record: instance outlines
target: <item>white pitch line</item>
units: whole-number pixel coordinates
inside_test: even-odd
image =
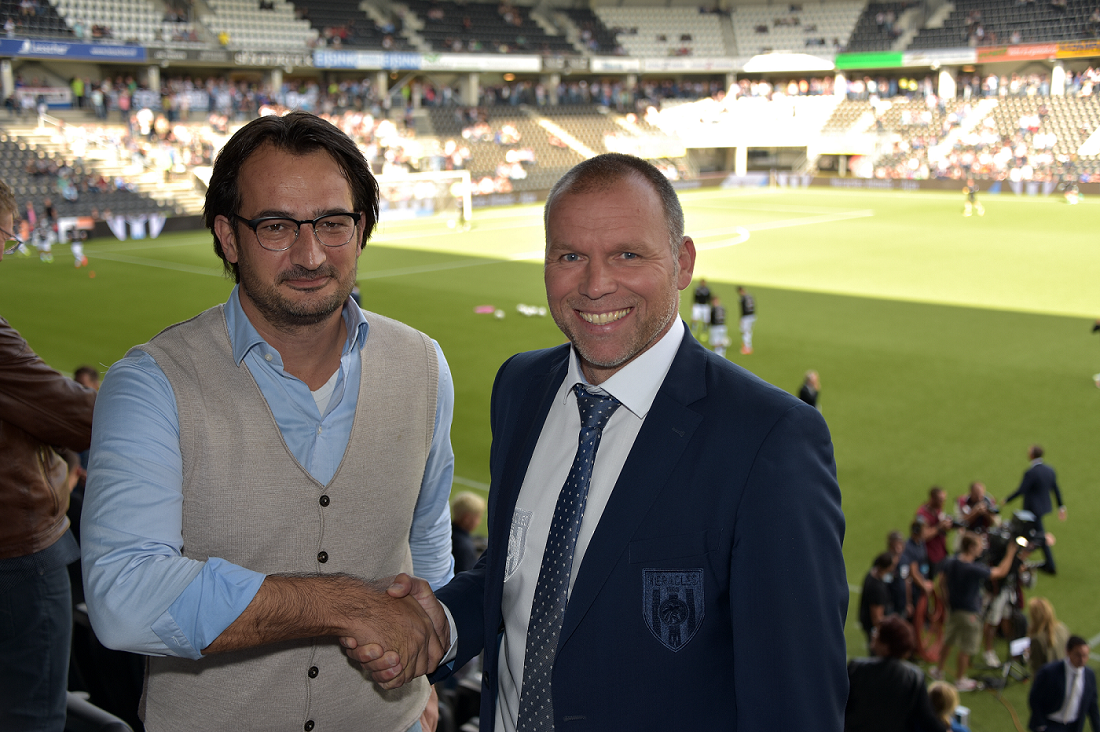
[[[490,485],[486,484],[463,478],[458,476],[454,476],[451,482],[485,491],[490,490]]]
[[[92,252],[91,260],[100,259],[165,269],[188,273],[221,277],[225,274],[222,269],[213,269],[184,264],[160,261],[118,254],[112,254],[100,252]]]
[[[419,274],[499,263],[506,260],[496,258],[485,258],[475,261],[466,260],[447,262],[437,264],[379,271],[375,272],[361,273],[357,276],[357,280],[366,280],[415,274]]]

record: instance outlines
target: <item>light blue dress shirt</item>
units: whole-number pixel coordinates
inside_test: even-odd
[[[247,608],[266,576],[216,557],[203,561],[182,557],[182,460],[179,443],[179,420],[173,388],[152,357],[134,349],[109,370],[97,399],[81,535],[86,597],[95,632],[106,646],[152,655],[169,655],[195,659]],[[243,312],[235,287],[224,310],[236,363],[245,362],[256,381],[292,454],[317,481],[326,485],[336,473],[349,440],[358,397],[361,369],[360,351],[366,343],[369,326],[361,310],[349,299],[342,312],[348,332],[334,389],[323,416],[306,384],[283,370],[281,355],[264,341]],[[434,435],[409,533],[414,573],[437,589],[453,576],[448,501],[453,477],[454,457],[449,438],[455,393],[447,362],[436,342],[439,373]]]

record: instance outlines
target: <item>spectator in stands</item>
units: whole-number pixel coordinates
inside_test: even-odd
[[[80,474],[78,452],[88,448],[95,394],[47,366],[4,318],[0,322],[0,431],[0,605],[0,729],[62,732],[66,724],[66,695],[72,627],[72,598],[67,566],[80,556],[66,516],[70,493]],[[12,239],[17,203],[8,184],[0,180],[0,260]]]
[[[958,721],[956,713],[958,706],[959,698],[955,688],[943,681],[936,681],[929,687],[928,694],[933,710],[936,716],[950,732],[970,732],[969,728]]]
[[[907,660],[913,648],[913,631],[910,625],[898,616],[889,616],[883,620],[873,633],[871,644],[872,657],[851,660],[848,664],[849,692],[845,713],[844,732],[906,732],[917,729],[927,732],[942,732],[946,728],[935,716],[925,687],[923,671]]]
[[[478,494],[469,491],[465,491],[457,494],[451,501],[452,517],[452,552],[454,559],[454,571],[456,574],[472,569],[481,554],[476,550],[471,533],[480,525],[485,509],[485,500]]]

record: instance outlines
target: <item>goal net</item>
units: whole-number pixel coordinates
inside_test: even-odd
[[[430,216],[441,215],[460,223],[468,223],[472,218],[471,178],[468,170],[418,173],[386,174],[377,176],[380,191],[380,221],[395,221]]]

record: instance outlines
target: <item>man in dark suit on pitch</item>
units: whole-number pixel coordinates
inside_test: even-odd
[[[1046,562],[1038,569],[1052,575],[1056,573],[1055,563],[1050,548],[1045,541],[1045,532],[1042,522],[1042,517],[1053,510],[1049,493],[1053,492],[1057,500],[1059,517],[1062,521],[1066,520],[1067,514],[1056,478],[1055,471],[1042,460],[1044,453],[1043,448],[1036,443],[1029,447],[1028,458],[1031,463],[1016,491],[1005,499],[1006,504],[1019,496],[1023,495],[1023,508],[1034,515],[1036,527],[1044,541],[1042,546]]]
[[[481,730],[734,729],[841,730],[847,693],[843,628],[849,598],[841,549],[843,522],[829,433],[818,411],[699,346],[678,316],[679,291],[690,285],[695,257],[694,242],[683,234],[683,214],[673,188],[652,165],[631,156],[608,154],[581,163],[557,183],[545,203],[546,246],[545,281],[551,313],[571,344],[514,356],[499,370],[493,390],[489,548],[476,567],[438,592],[457,629],[456,668],[484,649]],[[349,651],[385,686],[403,683],[406,673],[392,653],[381,658],[369,648]],[[423,582],[400,576],[391,592],[411,592],[437,617],[441,614]]]
[[[1087,641],[1078,636],[1071,636],[1067,642],[1065,659],[1046,664],[1036,673],[1029,696],[1030,716],[1029,729],[1033,732],[1082,732],[1086,717],[1090,722],[1093,732],[1100,732],[1100,708],[1098,704],[1096,675],[1088,666],[1089,648]]]

